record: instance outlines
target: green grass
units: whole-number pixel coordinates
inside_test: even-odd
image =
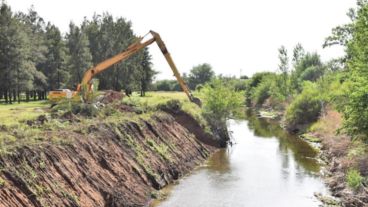
[[[202,115],[202,109],[194,103],[190,102],[188,98],[184,92],[147,92],[145,97],[140,97],[139,94],[134,93],[131,97],[125,97],[123,100],[124,103],[135,105],[140,107],[144,112],[152,111],[156,111],[158,106],[158,105],[167,103],[167,101],[175,99],[180,101],[182,104],[182,110],[186,112],[199,122],[202,127],[206,128],[208,125],[206,121]]]
[[[26,120],[35,120],[38,116],[52,113],[48,101],[40,101],[25,103],[6,105],[0,105],[0,154],[12,153],[17,148],[25,145],[30,146],[39,144],[42,142],[50,142],[54,144],[69,144],[72,139],[59,138],[60,132],[68,131],[83,134],[87,134],[88,126],[95,125],[98,123],[113,123],[134,122],[140,125],[143,120],[149,121],[153,117],[167,116],[167,114],[157,110],[161,104],[165,104],[170,100],[176,99],[180,101],[182,109],[188,113],[201,124],[203,128],[207,129],[207,123],[203,117],[200,108],[196,105],[188,100],[187,96],[182,92],[148,92],[146,97],[141,97],[136,92],[130,97],[124,97],[123,102],[134,105],[134,108],[142,109],[142,113],[128,112],[116,110],[113,106],[105,106],[96,117],[89,117],[78,116],[79,122],[72,124],[66,121],[51,118],[51,116],[48,116],[48,121],[41,125],[31,126],[27,125]],[[168,160],[171,158],[166,155],[167,149],[159,144],[152,147]],[[64,114],[62,108],[59,115]]]
[[[321,142],[321,139],[312,135],[313,134],[304,133],[306,134],[302,134],[301,137],[306,140],[310,142],[319,143]]]
[[[48,102],[46,101],[36,101],[34,102],[29,102],[27,103],[23,102],[19,104],[18,103],[8,104],[7,105],[3,104],[0,105],[0,125],[10,126],[11,125],[17,124],[20,122],[25,122],[23,121],[34,119],[40,115],[47,113],[50,106]]]
[[[349,169],[346,176],[347,182],[349,186],[355,190],[356,190],[361,186],[363,182],[363,178],[360,174],[358,170],[353,169]]]

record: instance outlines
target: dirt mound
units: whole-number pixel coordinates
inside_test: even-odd
[[[38,119],[32,120],[28,120],[27,119],[26,124],[30,126],[35,126],[42,125],[49,120],[47,118],[45,115],[41,115],[36,118]]]
[[[100,101],[102,103],[107,104],[117,101],[121,101],[125,95],[124,93],[116,91],[110,90],[106,91],[104,91],[104,95],[102,97]]]

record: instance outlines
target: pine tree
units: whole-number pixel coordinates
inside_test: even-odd
[[[88,38],[85,33],[79,27],[74,25],[74,23],[70,23],[69,29],[70,28],[69,32],[67,36],[67,43],[69,51],[70,57],[68,64],[69,72],[70,73],[69,86],[74,87],[82,81],[83,76],[84,72],[92,66],[92,56],[89,49],[89,42]]]
[[[46,56],[45,61],[39,64],[40,69],[46,76],[48,78],[47,83],[47,90],[51,90],[59,88],[64,87],[68,79],[68,73],[66,69],[66,65],[67,57],[65,43],[58,28],[50,23],[48,23],[46,27],[45,39],[45,43],[48,49]]]

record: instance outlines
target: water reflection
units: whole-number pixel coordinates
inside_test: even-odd
[[[248,121],[231,121],[229,124],[229,130],[233,132],[233,137],[236,144],[232,147],[227,149],[221,150],[213,155],[208,161],[206,166],[200,169],[181,181],[179,185],[175,186],[170,197],[159,206],[232,206],[281,206],[285,207],[290,206],[318,206],[318,201],[314,198],[313,193],[318,192],[325,193],[326,189],[322,181],[316,174],[320,170],[320,166],[314,158],[317,154],[307,143],[292,135],[286,133],[275,122],[257,118],[251,114],[248,114]]]

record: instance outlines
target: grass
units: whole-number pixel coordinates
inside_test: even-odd
[[[123,101],[124,103],[129,104],[135,105],[141,107],[142,111],[147,112],[152,111],[156,111],[159,105],[167,103],[167,101],[176,99],[182,103],[182,110],[186,112],[199,122],[202,127],[206,128],[208,125],[206,121],[203,117],[201,108],[194,103],[190,102],[188,98],[184,92],[147,92],[145,97],[140,97],[139,94],[135,93],[130,97],[125,97]]]
[[[317,137],[312,135],[313,134],[306,133],[300,136],[302,137],[302,138],[310,142],[316,143],[320,143],[321,141],[321,139]]]
[[[17,103],[5,105],[6,104],[1,104],[0,107],[0,125],[10,126],[11,125],[17,124],[20,122],[25,122],[23,121],[34,119],[40,115],[44,114],[48,112],[49,104],[47,101],[35,101],[33,102],[29,102],[27,103],[23,102],[19,104]]]
[[[346,176],[347,182],[349,186],[355,190],[359,189],[363,182],[363,177],[361,176],[359,171],[354,169],[349,169]]]
[[[98,116],[94,117],[88,117],[78,116],[79,122],[70,123],[67,121],[51,118],[53,116],[47,116],[48,121],[41,125],[30,126],[25,122],[28,120],[34,120],[41,115],[51,115],[51,109],[49,109],[49,102],[45,101],[25,102],[6,105],[0,105],[0,154],[6,154],[11,153],[19,147],[26,145],[29,146],[36,145],[42,142],[50,142],[54,144],[68,144],[72,139],[59,138],[61,132],[75,132],[86,135],[88,126],[95,125],[98,123],[111,123],[134,122],[141,125],[142,120],[149,121],[153,116],[166,116],[166,114],[157,110],[160,104],[165,104],[170,100],[176,99],[180,101],[182,110],[187,112],[201,124],[203,128],[207,129],[207,123],[201,113],[201,108],[189,101],[185,93],[181,92],[148,92],[145,97],[141,97],[136,92],[130,97],[125,97],[122,102],[133,105],[136,108],[141,109],[142,113],[128,112],[122,112],[116,109],[112,106],[106,106],[102,108]],[[171,159],[166,154],[167,149],[160,145],[153,145],[152,147],[162,156],[167,160]],[[65,111],[60,111],[59,115],[63,114]]]

